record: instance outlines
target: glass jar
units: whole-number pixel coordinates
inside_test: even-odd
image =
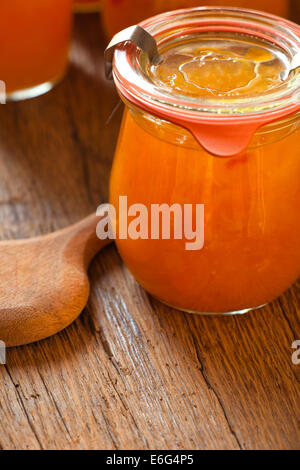
[[[207,0],[203,1],[195,0],[148,0],[143,3],[143,8],[140,7],[141,3],[140,0],[103,0],[103,23],[108,37],[111,37],[119,31],[128,26],[138,23],[144,19],[153,15],[172,10],[183,8],[205,6],[227,6],[262,10],[279,16],[288,17],[289,11],[289,0],[278,0],[274,1],[266,0]]]
[[[284,81],[276,74],[288,68],[300,50],[300,27],[285,20],[279,22],[271,16],[242,10],[200,8],[164,14],[144,22],[142,26],[155,37],[162,59],[156,64],[151,64],[147,56],[135,46],[127,42],[115,51],[113,71],[116,85],[126,107],[113,165],[110,186],[110,202],[116,209],[117,246],[122,258],[139,283],[152,295],[168,305],[189,312],[215,314],[243,313],[266,304],[279,296],[296,281],[300,273],[300,146],[300,71],[293,73]],[[149,236],[152,208],[163,205],[172,208],[174,204],[184,212],[185,205],[191,207],[189,224],[195,226],[195,206],[203,207],[204,243],[187,249],[187,236],[180,239],[174,236],[164,237],[160,228],[159,237]],[[120,200],[123,196],[127,199],[126,208],[142,206],[146,208],[148,220],[147,236],[120,236],[119,227],[125,215],[120,208]],[[198,56],[186,59],[196,43]],[[175,224],[175,211],[170,211],[170,225]],[[251,78],[251,59],[257,78]],[[238,89],[236,82],[248,82]],[[137,211],[127,211],[131,217]],[[210,81],[214,82],[209,90]]]
[[[101,7],[102,0],[73,0],[74,4],[75,12],[80,13],[88,13],[100,11]]]
[[[7,100],[16,100],[34,97],[49,91],[64,75],[67,67],[71,32],[73,0],[26,0],[11,0],[7,2],[2,2],[0,9],[0,80],[5,83]]]

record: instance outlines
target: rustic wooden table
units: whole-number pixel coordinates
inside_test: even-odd
[[[180,313],[162,305],[148,296],[137,284],[122,263],[113,245],[98,255],[90,269],[92,291],[87,308],[74,324],[58,335],[30,346],[9,349],[6,365],[0,366],[0,448],[7,449],[300,449],[300,366],[292,363],[292,343],[300,337],[300,290],[296,286],[279,299],[264,309],[238,318],[207,318]],[[104,43],[96,15],[77,19],[70,71],[64,82],[47,95],[31,101],[0,106],[0,227],[2,239],[30,237],[66,226],[95,211],[97,205],[107,198],[108,179],[122,111],[113,84],[104,81],[102,55]]]

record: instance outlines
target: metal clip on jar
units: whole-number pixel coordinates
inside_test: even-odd
[[[117,243],[121,256],[138,281],[153,295],[169,305],[189,312],[219,314],[243,313],[272,301],[297,280],[300,273],[300,222],[299,218],[300,196],[300,148],[299,143],[300,109],[300,28],[295,24],[274,16],[248,10],[203,7],[176,11],[156,16],[139,24],[139,31],[130,27],[113,40],[107,52],[108,63],[113,60],[112,72],[118,91],[126,106],[111,178],[110,193],[111,202],[117,209],[119,196],[126,196],[128,207],[136,204],[143,205],[151,215],[152,205],[168,205],[171,209],[171,222],[175,217],[175,206],[184,213],[185,205],[204,205],[204,245],[199,249],[186,250],[186,232],[181,239],[172,236],[152,239],[149,228],[148,237],[119,237]],[[117,210],[117,228],[124,215]]]

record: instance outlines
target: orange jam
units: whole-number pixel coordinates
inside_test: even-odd
[[[207,37],[201,40],[190,43],[184,43],[160,52],[162,60],[160,64],[152,66],[148,72],[149,76],[156,85],[162,87],[170,92],[184,93],[186,96],[229,100],[238,97],[248,97],[277,88],[283,84],[279,74],[286,69],[285,57],[276,49],[253,40],[249,41],[235,38],[221,39]]]
[[[63,76],[67,65],[71,29],[72,9],[73,0],[9,0],[1,3],[0,12],[0,80],[5,81],[7,94],[12,99],[18,99],[18,97],[29,97],[42,93],[42,87],[35,88],[44,85],[44,90]]]
[[[152,204],[194,204],[204,204],[204,247],[194,251],[185,250],[186,239],[130,239],[117,239],[117,246],[122,258],[140,284],[151,294],[167,304],[186,311],[204,313],[242,313],[272,301],[296,281],[300,273],[300,146],[300,111],[260,127],[242,153],[226,158],[215,157],[204,149],[187,129],[131,104],[126,97],[127,104],[114,161],[110,186],[110,201],[117,208],[120,195],[127,196],[129,205],[144,204],[150,213]],[[287,56],[274,44],[243,35],[204,36],[189,41],[184,40],[160,49],[161,61],[155,65],[147,64],[145,71],[145,87],[150,85],[160,92],[159,99],[198,104],[203,113],[212,103],[217,109],[216,114],[231,113],[239,115],[255,113],[257,105],[264,98],[271,109],[280,93],[288,93],[290,82],[282,82],[280,75],[287,66]],[[121,51],[115,58],[117,69]],[[117,209],[117,229],[120,215]]]
[[[195,0],[149,0],[141,2],[141,0],[103,0],[103,16],[104,26],[109,37],[110,37],[126,27],[138,23],[148,17],[164,12],[172,10],[191,7],[214,6],[227,6],[243,8],[250,8],[265,11],[277,15],[287,17],[289,12],[289,0],[207,0],[203,1]]]

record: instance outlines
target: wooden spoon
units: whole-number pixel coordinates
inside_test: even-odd
[[[109,243],[109,240],[102,241],[97,238],[96,228],[100,218],[92,215],[77,224],[60,231],[44,236],[26,240],[8,241],[0,242],[0,339],[8,346],[22,345],[40,340],[56,333],[63,329],[75,320],[85,307],[88,299],[90,288],[87,272],[88,267],[92,259],[99,250]]]

